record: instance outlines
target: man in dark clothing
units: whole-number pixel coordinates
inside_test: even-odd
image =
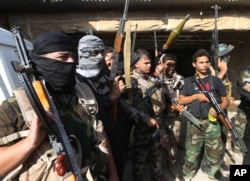
[[[115,117],[118,117],[118,120],[114,120],[112,116],[109,111],[113,104],[117,101],[120,96],[122,91],[125,87],[123,81],[117,79],[119,78],[118,75],[112,83],[109,79],[109,72],[105,66],[103,57],[104,45],[103,40],[96,36],[92,35],[85,35],[79,40],[78,49],[79,64],[77,67],[77,76],[78,80],[86,83],[92,89],[96,96],[99,106],[98,116],[102,119],[104,127],[110,142],[111,149],[114,159],[119,177],[120,180],[122,180],[125,163],[124,156],[123,130],[119,122],[119,116],[115,115]],[[119,104],[116,105],[119,106]]]
[[[131,75],[132,91],[133,102],[128,114],[134,122],[133,139],[134,146],[133,169],[133,177],[134,181],[142,181],[147,155],[150,160],[153,181],[163,181],[167,180],[163,176],[162,169],[163,147],[160,141],[163,136],[167,136],[162,134],[162,130],[158,130],[161,125],[161,129],[165,129],[159,121],[162,117],[162,113],[165,107],[165,99],[162,91],[160,87],[155,86],[156,81],[160,81],[154,77],[150,74],[151,64],[150,54],[146,50],[142,49],[137,49],[133,54],[131,61],[131,65],[133,70],[133,74]],[[153,87],[157,89],[154,90],[149,88]],[[158,140],[158,135],[160,137]]]
[[[240,101],[241,101],[238,107],[237,116],[238,124],[236,127],[237,130],[240,134],[249,150],[250,149],[250,123],[249,125],[250,119],[250,65],[240,72],[240,73],[238,77],[237,85],[237,89],[238,93],[240,96]],[[248,151],[247,155],[244,157],[243,164],[250,164],[250,156],[249,151]]]
[[[101,176],[103,171],[100,167],[96,166],[100,159],[98,155],[102,155],[100,150],[95,147],[102,146],[98,143],[104,143],[109,144],[103,133],[103,140],[97,139],[95,125],[100,123],[101,121],[94,119],[95,115],[89,115],[80,103],[75,91],[76,80],[75,79],[76,68],[75,57],[76,50],[70,38],[65,34],[57,32],[46,32],[37,37],[34,42],[31,56],[32,60],[32,64],[36,75],[39,80],[44,80],[47,88],[54,102],[61,120],[68,135],[78,143],[78,147],[73,147],[76,149],[80,168],[84,168],[82,174],[83,180],[92,179],[96,179]],[[18,138],[0,145],[0,176],[14,176],[7,179],[14,180],[64,180],[63,176],[58,176],[53,166],[58,155],[53,150],[47,138],[47,134],[38,117],[34,116],[29,127],[24,121],[31,121],[29,120],[24,120],[25,114],[21,112],[20,108],[15,97],[11,97],[0,106],[0,133],[1,143],[14,135]],[[109,178],[114,181],[118,180],[112,156],[109,152],[105,157],[104,163],[107,167],[109,171]],[[29,135],[20,136],[26,129]],[[96,139],[101,142],[95,143]],[[16,171],[14,175],[12,171]]]

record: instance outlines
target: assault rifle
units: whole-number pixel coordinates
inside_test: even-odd
[[[218,54],[218,47],[219,41],[218,32],[217,23],[218,15],[218,11],[220,8],[216,3],[215,5],[210,8],[213,8],[215,10],[214,25],[214,29],[212,33],[211,44],[211,59],[212,65],[215,71],[215,75],[217,75],[219,70],[218,69],[218,62],[217,62],[219,57]]]
[[[157,39],[156,30],[154,30],[154,44],[155,52],[154,50],[155,54],[155,57],[159,56],[158,55],[158,50]]]
[[[172,105],[176,111],[177,111],[181,114],[189,121],[194,125],[201,130],[203,130],[204,129],[200,123],[201,122],[188,111],[182,107],[182,106],[178,104],[176,100],[172,100]],[[158,89],[166,84],[161,82],[163,81],[158,80],[160,81],[155,81],[153,85],[149,88],[147,90],[147,95],[150,96]]]
[[[129,0],[126,0],[123,14],[121,19],[120,20],[119,28],[117,33],[116,34],[114,45],[114,58],[111,65],[110,79],[111,83],[115,78],[117,76],[118,68],[118,64],[120,57],[120,55],[124,38],[124,33],[125,23],[127,19],[127,15],[129,3]]]
[[[181,105],[180,105],[175,101],[177,100],[172,100],[172,105],[174,108],[176,110],[181,114],[189,121],[199,129],[202,131],[204,130],[204,129],[200,123],[200,121],[195,117]]]
[[[127,16],[128,8],[129,4],[129,0],[126,0],[126,1],[123,14],[121,19],[120,20],[119,28],[117,33],[116,34],[114,45],[114,54],[113,52],[114,58],[111,64],[111,68],[109,80],[110,84],[110,88],[115,78],[118,74],[118,65],[120,57],[122,46],[124,39],[124,32],[125,24]],[[117,119],[117,105],[116,101],[112,103],[112,104],[108,109],[107,111],[109,112],[115,122]],[[122,79],[121,75],[120,78],[121,79]],[[119,72],[120,74],[122,73],[120,72]]]
[[[215,98],[212,92],[209,91],[203,83],[201,79],[198,76],[195,80],[198,87],[199,87],[200,91],[202,91],[206,96],[209,100],[212,105],[213,109],[214,108],[218,115],[219,120],[221,120],[221,121],[226,128],[231,132],[233,139],[233,140],[238,146],[243,154],[244,155],[248,152],[247,148],[244,142],[233,127],[231,120],[230,120],[225,112],[225,110],[224,112]]]
[[[50,95],[46,88],[44,83],[37,79],[35,71],[32,67],[31,60],[28,55],[28,52],[22,35],[20,31],[20,28],[15,26],[11,30],[14,35],[16,45],[21,62],[13,61],[11,62],[14,69],[17,72],[19,80],[22,84],[25,91],[32,106],[39,119],[42,123],[43,127],[47,130],[50,142],[54,151],[57,156],[57,162],[55,165],[55,170],[58,171],[57,174],[64,177],[64,180],[75,181],[83,181],[80,170],[79,166],[76,159],[75,154],[69,140],[56,108]],[[46,112],[46,110],[50,110],[53,114],[56,120],[52,121]],[[63,164],[65,162],[66,161],[67,165]],[[62,164],[63,166],[57,167]]]

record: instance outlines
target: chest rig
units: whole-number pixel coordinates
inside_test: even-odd
[[[141,76],[141,75],[137,73],[132,73],[134,74],[130,76],[138,81],[138,87],[142,92],[144,100],[148,98],[151,106],[156,116],[160,115],[165,108],[165,100],[162,88],[160,86],[159,88],[159,83],[156,81],[160,81],[154,77],[148,76],[145,78]]]

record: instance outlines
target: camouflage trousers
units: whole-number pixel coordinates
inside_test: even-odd
[[[169,148],[172,154],[172,155],[176,156],[177,154],[177,150],[178,144],[180,139],[181,123],[179,115],[175,115],[177,116],[168,117],[164,117],[164,125],[166,129],[166,132],[168,136],[169,140]],[[168,161],[171,161],[171,158],[167,158]]]
[[[249,124],[250,118],[250,109],[244,108],[239,108],[237,112],[236,119],[233,120],[233,123],[236,130],[240,137],[244,139],[243,140],[245,143],[249,151],[250,148],[250,122]],[[244,157],[243,164],[250,164],[250,153],[248,152],[246,156]],[[240,151],[237,145],[233,150]]]
[[[175,142],[179,142],[180,138],[181,125],[181,121],[179,115],[175,115],[177,116],[167,117],[164,118],[164,123],[166,127],[168,127],[171,131],[172,129],[173,134],[175,138],[173,138],[177,141]]]
[[[212,123],[208,120],[203,120],[201,121],[204,126],[205,130],[203,131],[200,130],[191,123],[189,121],[187,124],[187,130],[186,141],[185,145],[187,149],[186,148],[185,162],[183,168],[183,172],[186,177],[191,179],[195,176],[196,172],[199,168],[199,159],[202,153],[204,162],[207,167],[207,173],[210,179],[218,179],[220,175],[220,166],[222,158],[223,151],[224,149],[224,145],[221,138],[221,124],[217,121],[214,123]],[[203,147],[204,145],[204,149],[202,149]]]
[[[133,177],[134,181],[142,181],[143,179],[144,169],[148,158],[151,169],[151,174],[153,178],[157,178],[161,176],[162,176],[162,166],[163,148],[160,143],[161,142],[157,141],[152,142],[152,137],[153,131],[149,131],[149,130],[143,133],[144,132],[137,132],[136,128],[135,127],[134,138],[134,147],[133,168]]]

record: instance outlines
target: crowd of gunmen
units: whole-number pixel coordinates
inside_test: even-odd
[[[110,73],[114,56],[113,49],[105,46],[104,42],[99,37],[92,35],[84,35],[75,48],[70,38],[62,33],[48,32],[42,34],[35,39],[31,55],[33,68],[38,79],[43,80],[55,104],[65,129],[67,133],[73,137],[72,145],[76,153],[76,157],[79,161],[79,166],[83,180],[107,180],[111,181],[126,180],[125,167],[128,161],[132,159],[131,178],[135,181],[145,181],[145,168],[149,163],[151,181],[164,181],[178,178],[185,180],[191,180],[203,164],[210,180],[220,180],[220,169],[225,151],[225,143],[222,138],[222,125],[219,120],[207,97],[199,89],[199,85],[195,84],[195,79],[199,78],[214,95],[220,104],[222,109],[226,110],[229,104],[226,89],[223,83],[223,79],[227,71],[227,64],[232,45],[220,44],[218,64],[220,72],[217,76],[211,75],[209,53],[203,49],[196,50],[192,58],[192,63],[196,74],[185,79],[176,72],[177,57],[170,53],[162,53],[153,59],[146,49],[138,49],[131,54],[131,78],[132,92],[127,92],[124,77],[120,75],[110,81]],[[14,95],[2,103],[0,109],[0,177],[4,180],[64,180],[67,176],[58,174],[54,166],[54,162],[58,163],[58,156],[49,144],[48,133],[34,113],[30,122],[25,120],[25,116]],[[249,130],[248,124],[250,101],[249,95],[250,89],[249,67],[242,72],[238,82],[238,91],[241,97],[237,118],[241,136],[248,140]],[[197,119],[202,126],[202,130],[195,126],[176,109],[176,104],[183,111],[188,111]],[[184,163],[178,159],[180,150],[185,151]],[[50,110],[46,110],[53,122],[53,114]],[[169,171],[170,175],[163,173],[165,165]],[[62,169],[71,169],[62,162]],[[245,159],[243,163],[248,164],[250,160]],[[209,119],[210,114],[215,120]]]

